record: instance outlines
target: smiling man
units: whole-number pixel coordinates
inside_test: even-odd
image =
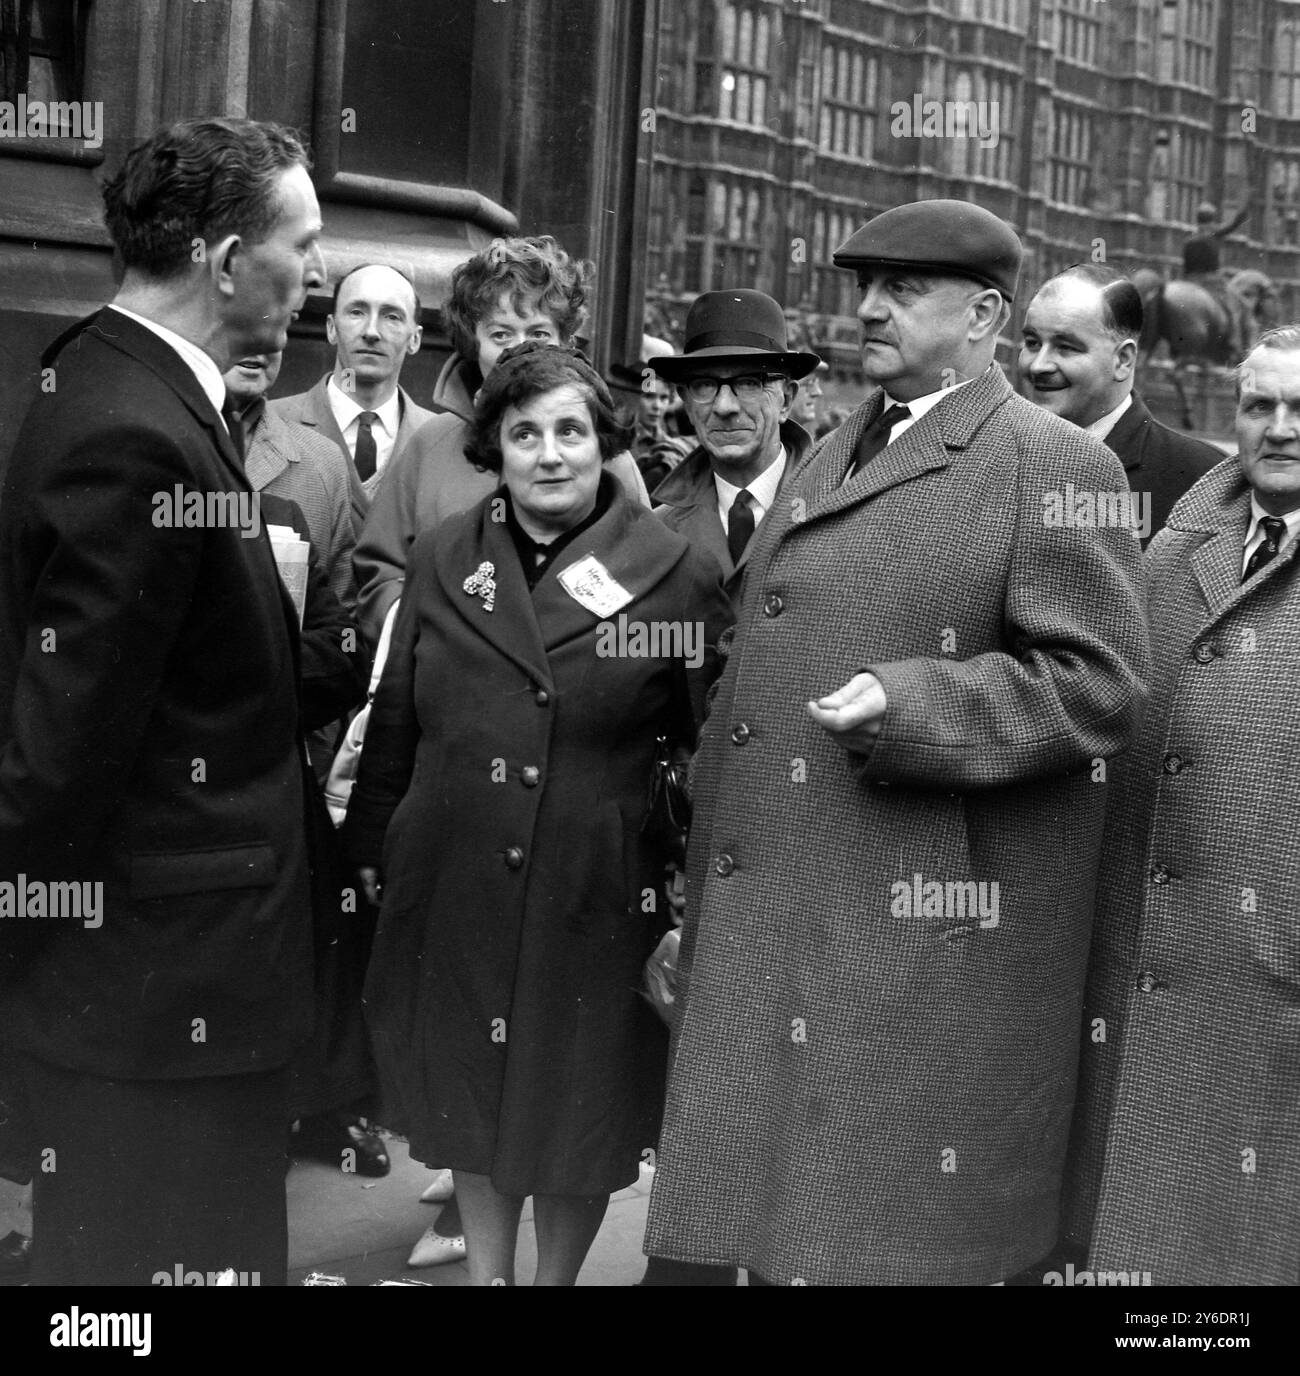
[[[0,878],[102,885],[103,919],[94,931],[61,921],[0,922],[0,1053],[18,1068],[26,1097],[17,1114],[43,1158],[35,1169],[32,1284],[147,1285],[158,1270],[259,1271],[263,1284],[283,1283],[288,1251],[283,1170],[288,1061],[312,1028],[312,945],[304,763],[300,743],[298,616],[282,585],[268,538],[223,523],[158,529],[150,516],[156,494],[176,488],[248,501],[253,495],[224,421],[222,371],[243,356],[279,351],[310,287],[324,284],[320,214],[301,143],[285,128],[242,120],[204,119],[173,124],[131,151],[104,189],[105,221],[124,274],[114,302],[52,344],[44,359],[58,385],[34,403],[17,440],[0,499]]]
[[[993,357],[1019,276],[1021,244],[1004,222],[968,202],[926,201],[883,212],[834,254],[859,280],[863,370],[878,388],[785,479],[749,560],[734,640],[696,758],[679,981],[683,994],[646,1238],[647,1251],[677,1261],[743,1266],[770,1284],[992,1283],[1043,1256],[1054,1243],[1104,798],[1097,767],[1124,748],[1141,702],[1147,643],[1137,585],[1139,550],[1130,530],[1049,527],[1042,500],[1069,481],[1094,488],[1124,486],[1119,460],[1094,439],[1014,394]],[[901,912],[896,895],[921,889],[925,902]],[[976,891],[998,896],[986,914],[973,911]]]
[[[772,507],[786,472],[801,460],[811,444],[808,433],[789,419],[800,379],[809,376],[820,362],[816,354],[787,350],[785,316],[776,300],[758,291],[739,289],[701,294],[686,317],[684,354],[651,359],[649,365],[664,381],[677,384],[700,445],[657,487],[653,499],[664,522],[718,559],[732,603],[738,605],[742,578],[756,529]]]
[[[1155,664],[1151,709],[1135,744],[1114,775],[1084,1020],[1097,1034],[1085,1039],[1067,1193],[1070,1240],[1090,1246],[1090,1268],[1149,1271],[1154,1285],[1294,1285],[1300,1256],[1300,1158],[1293,1149],[1300,1116],[1300,1049],[1294,1023],[1300,972],[1300,852],[1292,820],[1300,788],[1300,554],[1300,324],[1265,333],[1238,368],[1237,458],[1223,461],[1185,494],[1145,557]]]
[[[1030,399],[1100,439],[1120,457],[1131,488],[1149,515],[1144,544],[1163,526],[1176,500],[1223,457],[1213,446],[1172,430],[1156,421],[1134,389],[1138,339],[1142,330],[1143,308],[1137,288],[1117,271],[1103,265],[1081,264],[1044,282],[1025,313],[1018,363],[1020,378]]]
[[[327,339],[337,349],[333,371],[308,392],[274,400],[270,406],[285,419],[312,428],[338,445],[349,461],[354,523],[358,535],[385,471],[421,425],[434,413],[416,404],[399,384],[404,360],[418,353],[421,341],[420,302],[409,277],[387,264],[363,264],[344,274],[335,286],[333,310],[326,320]]]

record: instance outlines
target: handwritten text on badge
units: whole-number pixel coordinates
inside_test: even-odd
[[[599,617],[607,617],[633,601],[633,594],[619,584],[593,555],[589,555],[562,570],[557,576],[561,585],[572,598]]]

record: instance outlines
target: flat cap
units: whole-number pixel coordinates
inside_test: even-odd
[[[1023,252],[1019,238],[1009,225],[988,211],[970,202],[938,199],[908,203],[883,212],[861,228],[831,256],[835,265],[853,270],[870,263],[900,265],[967,277],[999,291],[1008,301],[1014,298]]]

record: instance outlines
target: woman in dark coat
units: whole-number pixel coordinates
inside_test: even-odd
[[[367,1010],[394,1123],[407,1133],[414,1157],[454,1169],[474,1284],[511,1283],[522,1199],[535,1195],[539,1284],[573,1284],[613,1192],[635,1181],[643,1152],[656,1141],[666,1052],[664,1031],[638,991],[644,961],[669,923],[662,891],[663,861],[643,829],[658,737],[688,746],[715,666],[713,647],[730,614],[717,565],[628,499],[603,467],[628,439],[601,379],[575,350],[527,343],[504,354],[485,383],[468,456],[502,473],[499,491],[416,541],[387,665],[374,705],[344,836],[368,886],[382,884],[382,909],[366,988]]]

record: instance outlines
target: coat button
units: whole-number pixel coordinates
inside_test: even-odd
[[[750,740],[751,734],[750,728],[745,723],[741,722],[732,730],[731,737],[734,743],[739,746],[743,746]]]
[[[784,602],[780,594],[770,593],[765,599],[763,606],[764,616],[773,617],[780,615],[784,608]]]
[[[1215,659],[1216,655],[1214,648],[1210,643],[1202,642],[1197,644],[1193,652],[1195,660],[1202,665],[1210,663]]]
[[[1186,767],[1186,761],[1176,753],[1169,753],[1163,757],[1163,769],[1166,774],[1177,775]]]
[[[1137,981],[1137,986],[1140,991],[1147,993],[1151,993],[1157,991],[1162,987],[1159,981],[1154,974],[1148,971],[1141,974]]]
[[[517,870],[521,868],[524,862],[524,857],[522,849],[515,847],[511,847],[505,851],[503,857],[505,865],[512,870]]]
[[[733,858],[728,854],[725,853],[718,856],[715,862],[715,870],[718,875],[725,877],[730,875],[734,871],[735,865]]]
[[[1163,864],[1156,864],[1150,871],[1152,882],[1158,885],[1168,884],[1172,877],[1168,867]]]
[[[538,706],[543,707],[547,706],[550,700],[549,693],[543,689],[538,689],[535,695],[535,700]]]
[[[540,770],[534,766],[526,766],[521,771],[521,782],[525,787],[532,788],[536,787],[540,781]]]

